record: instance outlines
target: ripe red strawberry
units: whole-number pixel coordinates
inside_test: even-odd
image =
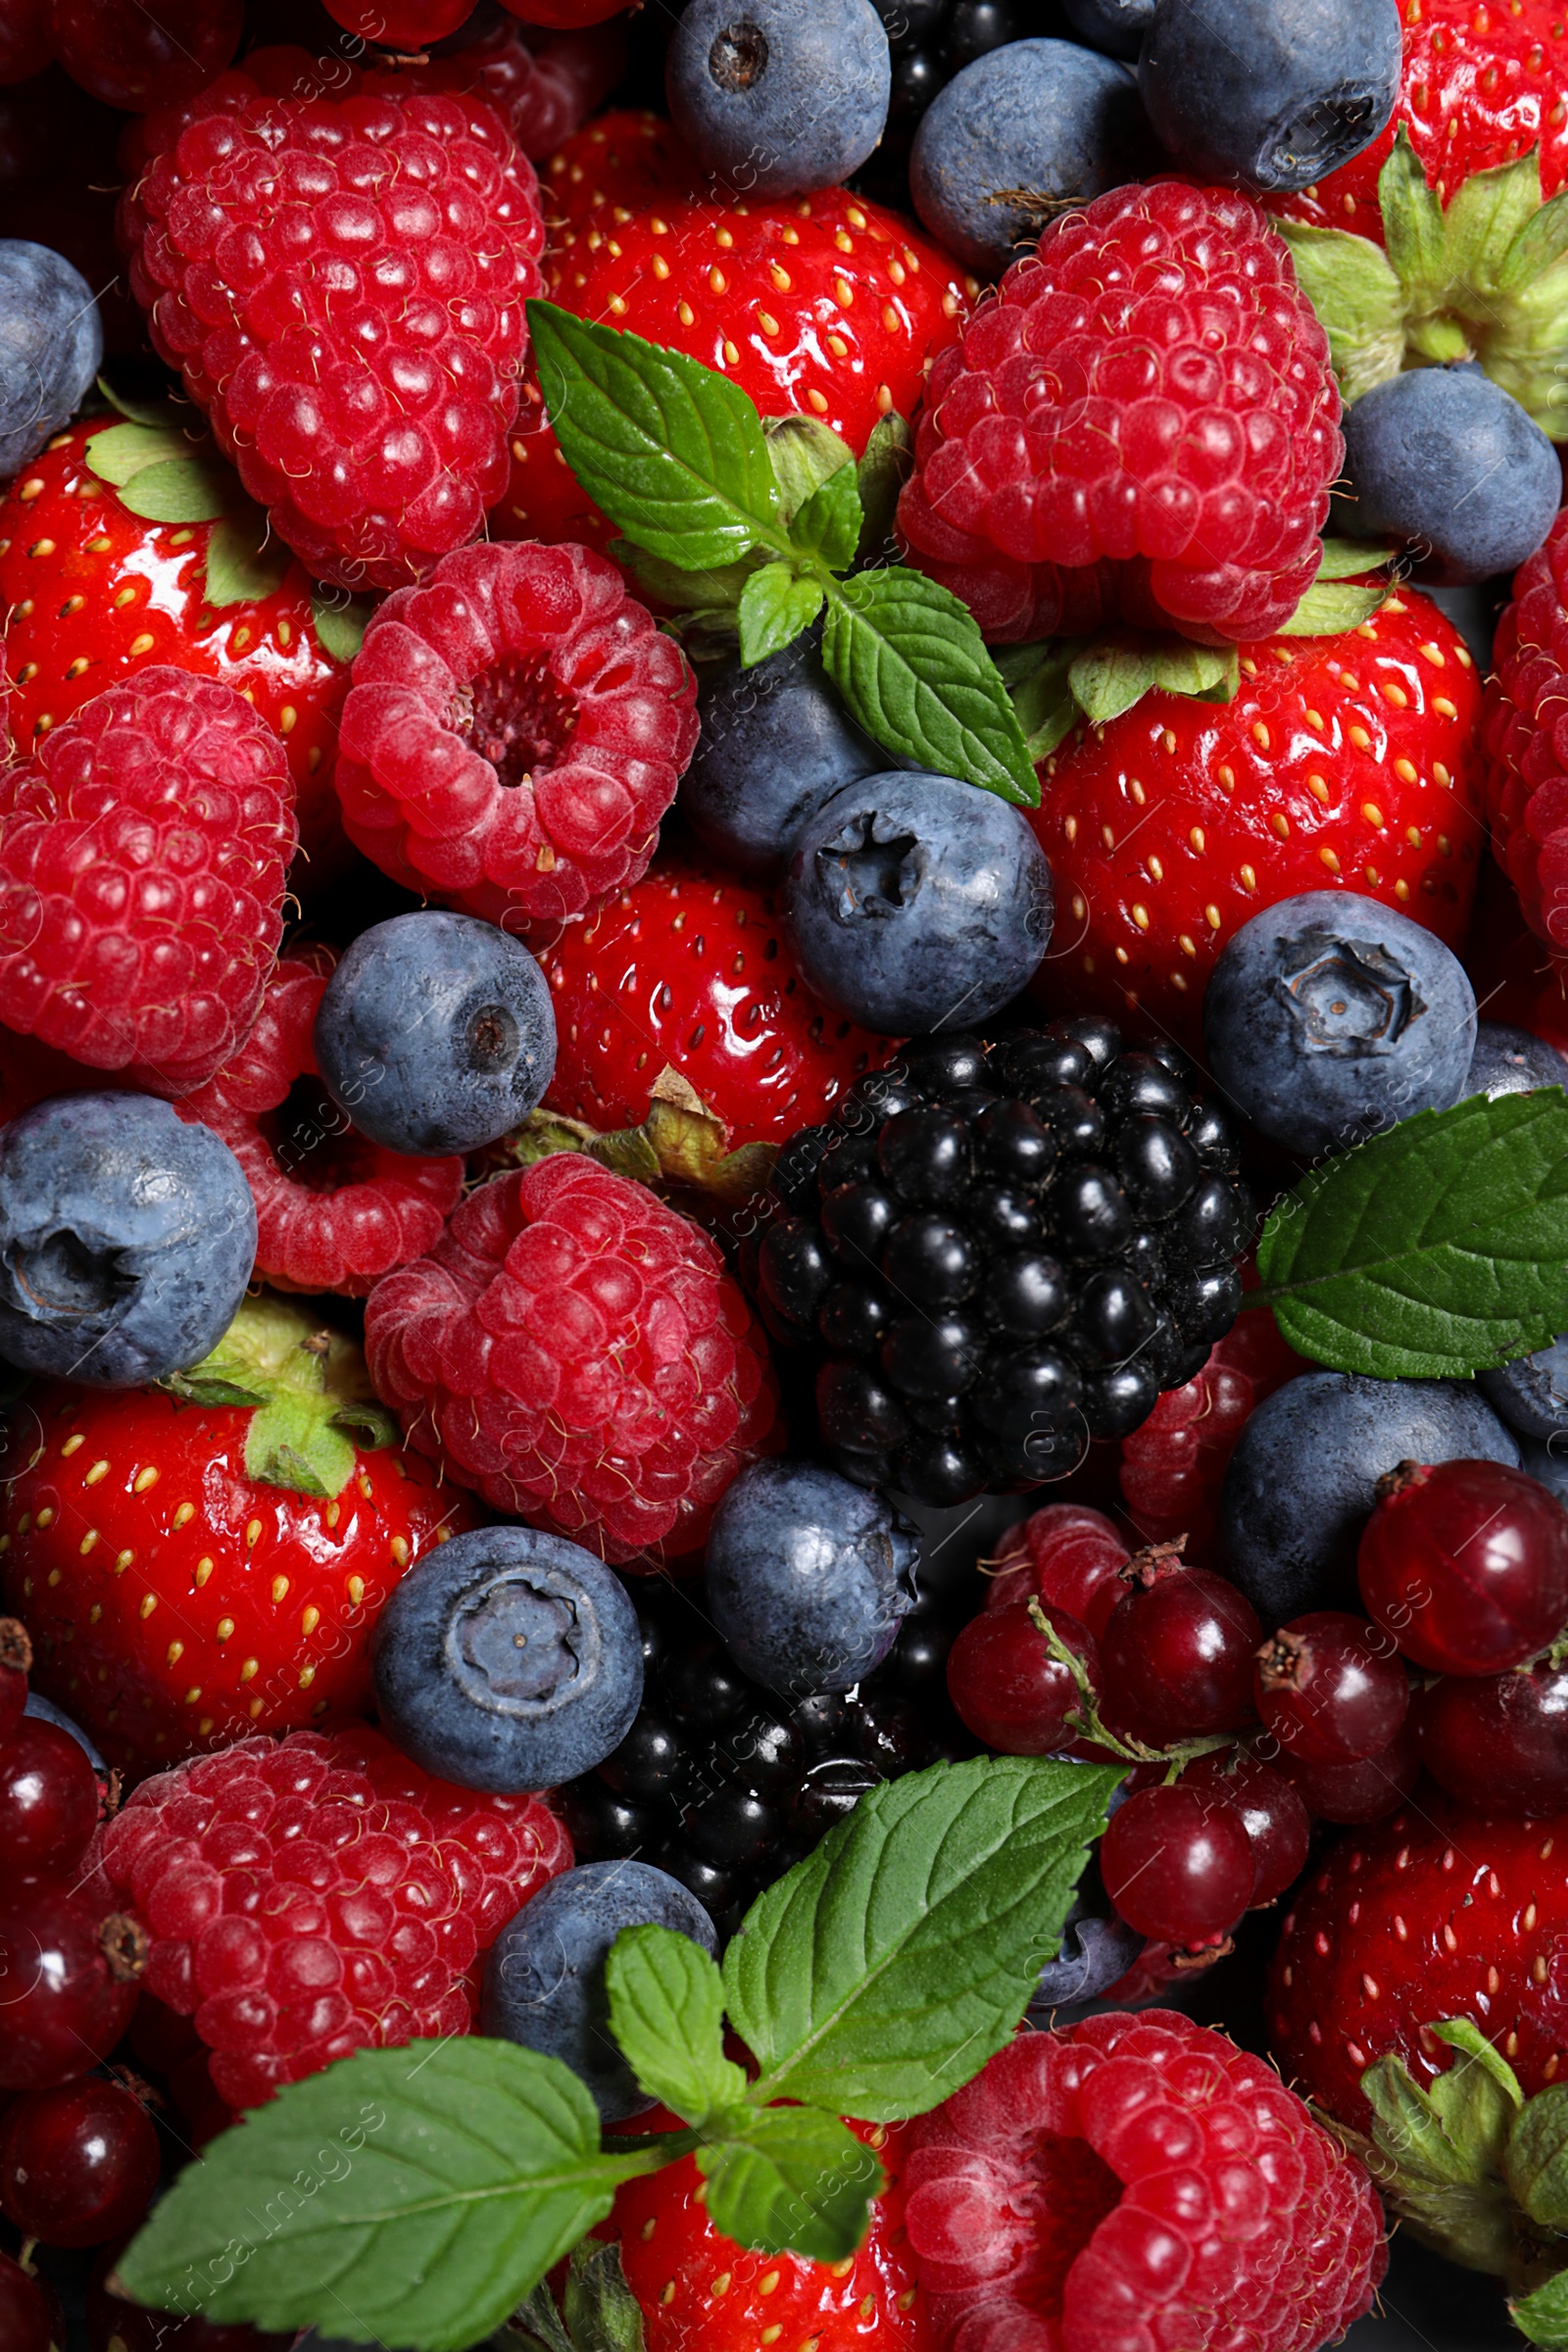
[[[434,1544],[477,1522],[472,1506],[418,1458],[384,1446],[391,1426],[370,1396],[358,1350],[302,1309],[265,1297],[247,1302],[216,1353],[181,1382],[190,1399],[156,1390],[111,1393],[53,1383],[35,1384],[12,1423],[4,1454],[0,1589],[33,1637],[36,1686],[89,1730],[112,1763],[141,1773],[254,1731],[280,1731],[369,1708],[368,1634],[392,1585]]]
[[[817,2352],[926,2352],[933,2338],[907,2248],[901,2174],[912,2127],[851,2123],[850,2130],[879,2153],[888,2183],[872,2205],[868,2231],[853,2258],[827,2266],[788,2253],[769,2255],[744,2249],[712,2228],[702,2199],[702,2179],[690,2155],[653,2175],[621,2184],[605,2235],[618,2232],[623,2273],[642,2310],[646,2352],[735,2352],[740,2345],[795,2352],[809,2342]],[[637,2119],[636,2131],[678,2129],[678,2119],[660,2109]]]
[[[668,198],[621,221],[599,211],[578,236],[546,256],[546,291],[565,309],[685,352],[739,383],[766,417],[798,413],[820,418],[859,454],[881,416],[913,412],[932,358],[956,339],[975,284],[895,213],[839,188],[797,199],[753,204]],[[511,448],[514,471],[489,525],[497,535],[580,540],[604,549],[615,531],[576,485],[546,420],[531,374]]]
[[[64,431],[11,482],[0,502],[0,612],[5,612],[5,726],[18,757],[103,689],[137,668],[170,663],[241,691],[282,741],[295,790],[306,887],[318,886],[347,856],[331,774],[348,667],[322,641],[344,622],[316,611],[310,578],[283,549],[263,550],[266,523],[209,443],[199,451],[183,433],[106,418]],[[178,487],[204,497],[212,519],[170,523],[152,520],[136,509]],[[172,468],[154,485],[136,483],[154,466]]]
[[[546,1107],[602,1132],[643,1127],[667,1175],[702,1179],[725,1153],[753,1144],[781,1145],[797,1128],[823,1120],[855,1077],[888,1059],[895,1042],[860,1029],[824,1008],[806,989],[778,928],[772,897],[723,873],[669,856],[593,915],[565,927],[558,944],[541,959],[555,1004],[558,1051]]]
[[[1369,1829],[1348,1831],[1300,1891],[1285,1921],[1269,1980],[1266,2011],[1271,2048],[1287,2080],[1340,2120],[1364,2131],[1369,2115],[1359,2077],[1376,2058],[1396,2051],[1423,2086],[1445,2066],[1447,2054],[1423,2029],[1447,2019],[1472,2018],[1507,2059],[1528,2094],[1557,2080],[1568,2061],[1568,1886],[1560,1862],[1568,1847],[1568,1815],[1488,1819],[1435,1794]]]
[[[1457,950],[1464,938],[1480,859],[1480,683],[1464,641],[1431,600],[1406,587],[1361,626],[1335,637],[1280,639],[1243,649],[1240,692],[1224,707],[1154,690],[1104,727],[1080,726],[1043,764],[1041,807],[1031,819],[1056,879],[1057,927],[1046,972],[1054,1009],[1064,999],[1161,1023],[1185,1043],[1197,1042],[1203,984],[1231,935],[1260,909],[1303,891],[1339,886],[1396,906]]]
[[[556,286],[570,257],[596,256],[633,216],[664,203],[704,193],[705,177],[667,118],[644,109],[622,108],[600,113],[560,144],[540,171],[541,200],[545,208],[548,237],[544,268],[548,285]]]

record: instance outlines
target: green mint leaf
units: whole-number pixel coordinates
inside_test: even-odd
[[[908,762],[986,788],[1017,806],[1037,807],[1040,789],[1015,712],[968,610],[946,589],[914,572],[898,567],[864,572],[835,586],[830,593],[823,641],[823,662],[859,725],[875,740]]]
[[[1382,569],[1395,560],[1396,550],[1350,540],[1336,539],[1323,541],[1321,561],[1313,585],[1354,577]]]
[[[1311,1172],[1273,1209],[1259,1249],[1260,1303],[1272,1304],[1281,1332],[1298,1349],[1333,1369],[1388,1378],[1462,1378],[1540,1348],[1568,1326],[1568,1102],[1558,1088],[1497,1099],[1469,1098],[1445,1112],[1424,1111]]]
[[[1527,2297],[1509,2304],[1510,2314],[1515,2324],[1530,2342],[1546,2347],[1568,2347],[1568,2272],[1560,2272]]]
[[[346,664],[352,663],[361,649],[367,626],[375,607],[374,600],[367,598],[342,598],[341,593],[317,588],[312,597],[313,625],[319,645],[331,658]]]
[[[632,570],[640,586],[657,601],[682,613],[699,610],[735,612],[748,581],[760,566],[756,557],[713,569],[693,571],[660,561],[627,539],[612,541],[610,552],[617,563]]]
[[[779,496],[779,519],[791,526],[802,508],[830,476],[855,463],[853,450],[833,429],[814,416],[795,414],[762,421],[762,429]]]
[[[1094,642],[1073,663],[1069,674],[1073,697],[1084,715],[1092,724],[1105,724],[1132,709],[1155,683],[1156,660],[1153,639],[1113,639]]]
[[[889,411],[872,429],[858,466],[858,482],[864,518],[858,554],[860,564],[896,562],[894,524],[899,494],[913,468],[913,437],[908,423],[897,411]]]
[[[621,1931],[607,1959],[606,1974],[612,2030],[641,2086],[695,2127],[716,2112],[735,2107],[746,2096],[745,2073],[723,2055],[723,1984],[716,1964],[700,1945],[676,1932],[652,1924]]]
[[[882,2186],[882,2170],[874,2153],[836,2117],[808,2107],[770,2107],[747,2112],[744,2133],[699,2149],[696,2161],[707,2179],[706,2208],[715,2229],[741,2245],[766,2253],[792,2251],[817,2261],[834,2262],[851,2257],[865,2230],[868,2202]]]
[[[824,590],[818,577],[803,576],[786,563],[773,563],[753,574],[746,584],[737,611],[741,663],[750,668],[791,644],[815,618],[823,604]]]
[[[1292,636],[1338,635],[1366,621],[1379,610],[1391,592],[1388,583],[1366,587],[1349,581],[1325,581],[1320,577],[1303,594],[1291,617],[1279,625],[1277,633]]]
[[[566,2323],[579,2352],[642,2352],[644,2333],[641,2309],[625,2278],[618,2243],[586,2239],[572,2251],[564,2294]]]
[[[800,509],[790,527],[792,542],[801,550],[818,557],[832,571],[846,571],[856,559],[864,518],[856,467],[852,460],[826,478]]]
[[[293,558],[287,546],[269,532],[265,514],[247,503],[244,509],[220,517],[210,533],[206,559],[204,592],[207,605],[219,609],[237,603],[264,600],[276,592]]]
[[[1004,649],[997,661],[1024,734],[1027,756],[1036,766],[1054,752],[1078,723],[1081,713],[1071,688],[1071,672],[1083,650],[1083,640],[1064,640],[1034,647]],[[1006,656],[1028,656],[1027,661],[1007,660]]]
[[[681,354],[572,315],[536,297],[527,306],[540,385],[556,436],[579,483],[626,536],[667,562],[690,570],[733,563],[759,544],[781,546],[778,489],[758,411],[748,396],[728,379]]]
[[[1404,354],[1406,303],[1399,279],[1386,254],[1366,238],[1348,231],[1281,220],[1273,223],[1290,247],[1298,280],[1328,335],[1332,362],[1348,404],[1400,371]]]
[[[368,2331],[414,2352],[462,2352],[487,2334],[611,2207],[616,2183],[669,2160],[668,2139],[602,2153],[595,2102],[564,2064],[509,2043],[470,2037],[360,2053],[293,2085],[214,2141],[163,2198],[118,2266],[120,2284],[133,2300],[280,2331],[319,2325],[326,2334]]]
[[[792,2098],[840,2114],[886,2121],[921,2113],[961,2087],[1011,2035],[1044,1963],[1052,1956],[1088,1843],[1099,1832],[1120,1769],[988,1756],[909,1775],[872,1790],[811,1854],[760,1896],[724,1952],[723,1973],[729,2016],[762,2069],[757,2099]]]

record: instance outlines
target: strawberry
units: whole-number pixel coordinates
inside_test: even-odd
[[[715,2230],[706,2214],[701,2177],[693,2156],[619,2187],[607,2232],[618,2231],[624,2276],[642,2310],[647,2352],[753,2352],[776,2345],[785,2352],[925,2352],[933,2338],[906,2243],[901,2172],[910,2126],[851,2123],[851,2131],[879,2152],[889,2183],[872,2205],[868,2231],[854,2257],[826,2266],[790,2253],[770,2255],[745,2250]],[[636,2131],[679,2129],[678,2118],[658,2110],[637,2119]]]
[[[420,1458],[383,1449],[392,1425],[371,1396],[358,1349],[298,1307],[265,1296],[248,1301],[215,1353],[166,1391],[97,1392],[58,1382],[36,1384],[13,1418],[5,1454],[0,1588],[36,1644],[35,1685],[87,1728],[112,1762],[138,1774],[245,1735],[313,1726],[330,1712],[366,1713],[369,1705],[368,1634],[391,1586],[434,1544],[477,1522],[475,1512]]]
[[[355,630],[352,616],[316,601],[304,568],[267,536],[265,519],[245,498],[237,478],[207,443],[193,443],[174,422],[147,424],[110,418],[75,426],[56,437],[0,498],[0,603],[6,633],[5,724],[17,754],[116,680],[143,666],[167,663],[220,680],[243,694],[283,739],[296,790],[307,884],[318,884],[347,856],[330,776]]]
[[[1079,725],[1042,763],[1042,805],[1031,820],[1055,875],[1056,934],[1043,975],[1054,1009],[1065,1000],[1161,1023],[1187,1044],[1198,1040],[1203,984],[1230,936],[1260,909],[1303,891],[1339,886],[1398,906],[1456,949],[1464,939],[1481,851],[1480,680],[1463,639],[1431,600],[1406,587],[1357,627],[1330,637],[1285,637],[1242,649],[1240,690],[1225,706],[1155,689],[1104,725]]]
[[[706,180],[667,118],[638,108],[621,108],[597,115],[564,140],[540,171],[540,187],[550,236],[545,263],[547,282],[575,251],[594,254],[634,216],[660,203],[696,195]]]
[[[546,1110],[598,1131],[643,1130],[652,1157],[631,1172],[668,1176],[749,1190],[765,1177],[749,1157],[721,1173],[724,1155],[751,1146],[778,1147],[799,1127],[824,1120],[855,1077],[888,1059],[894,1044],[828,1011],[807,992],[779,931],[772,896],[715,870],[666,856],[597,913],[565,926],[559,944],[541,958],[555,1004],[558,1051]]]

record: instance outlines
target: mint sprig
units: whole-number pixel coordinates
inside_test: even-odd
[[[1304,1354],[1333,1369],[1384,1378],[1463,1378],[1543,1348],[1568,1327],[1568,1101],[1557,1087],[1493,1100],[1472,1096],[1445,1112],[1423,1111],[1310,1173],[1272,1210],[1257,1253],[1261,1289],[1247,1294],[1246,1305],[1270,1305],[1285,1337]]]
[[[890,434],[865,474],[851,463],[822,466],[819,453],[791,451],[822,470],[798,507],[785,504],[761,418],[749,397],[727,377],[681,354],[536,300],[527,305],[541,389],[558,441],[578,481],[633,545],[679,573],[710,575],[753,559],[740,600],[741,658],[750,666],[789,641],[826,605],[823,656],[827,669],[861,728],[901,759],[956,776],[1021,806],[1038,806],[1040,786],[1015,713],[968,609],[947,591],[897,564],[841,578],[858,559],[863,539],[885,528],[880,513],[868,519],[860,482],[882,507],[900,458]],[[694,579],[686,601],[705,611],[711,587]]]
[[[1014,2032],[1042,1966],[1053,1954],[1088,1841],[1101,1831],[1117,1769],[990,1756],[936,1768],[880,1788],[751,1909],[719,1971],[697,1947],[662,1929],[631,1929],[615,1943],[608,1968],[612,2028],[641,2082],[693,2128],[666,2134],[602,2134],[589,2092],[560,2060],[479,2037],[358,2054],[283,2091],[217,2140],[179,2178],[119,2264],[118,2288],[140,2302],[278,2330],[318,2325],[326,2334],[370,2331],[413,2352],[459,2352],[497,2327],[611,2208],[617,2183],[694,2152],[714,2224],[744,2246],[837,2261],[855,2251],[881,2176],[874,2152],[839,2119],[916,2115],[959,2088]],[[723,2049],[723,2000],[761,2068],[753,2082]],[[533,2305],[520,2324],[538,2339],[545,2320]]]

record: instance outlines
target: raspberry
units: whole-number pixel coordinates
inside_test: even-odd
[[[250,2106],[355,2050],[469,2032],[475,2015],[473,1965],[524,1900],[573,1859],[565,1828],[538,1796],[486,1796],[429,1778],[369,1727],[352,1726],[333,1734],[296,1733],[276,1743],[252,1738],[140,1784],[105,1833],[104,1865],[152,1936],[144,1984],[168,2008],[195,2020],[218,2094],[232,2107]]]
[[[968,603],[988,639],[1006,642],[1092,631],[1105,619],[1178,628],[1208,643],[1267,635],[1285,622],[1316,573],[1317,538],[1344,451],[1325,333],[1298,286],[1287,248],[1249,197],[1164,180],[1117,189],[1057,220],[932,369],[916,442],[916,471],[900,498],[899,524],[913,561]]]
[[[219,77],[193,102],[149,117],[134,151],[143,164],[122,202],[121,234],[131,255],[131,282],[159,355],[176,369],[277,531],[317,575],[353,587],[402,585],[473,537],[508,480],[507,445],[527,347],[524,300],[539,291],[543,232],[534,172],[493,107],[473,94],[423,89],[387,77],[353,75],[328,98],[306,53],[276,48]]]
[[[1193,1555],[1206,1551],[1214,1537],[1220,1489],[1230,1455],[1253,1408],[1305,1365],[1282,1338],[1271,1314],[1245,1312],[1211,1350],[1204,1366],[1186,1385],[1162,1394],[1146,1423],[1121,1442],[1120,1490],[1135,1526],[1151,1544],[1170,1542],[1185,1533]]]
[[[984,1604],[988,1612],[1038,1596],[1048,1608],[1060,1608],[1077,1617],[1098,1639],[1126,1592],[1118,1574],[1131,1556],[1119,1531],[1102,1513],[1082,1504],[1047,1504],[1008,1531],[995,1562]]]
[[[335,959],[331,951],[318,949],[282,959],[268,984],[260,1013],[247,1041],[217,1077],[180,1104],[180,1115],[214,1129],[238,1158],[255,1200],[258,1223],[257,1274],[279,1290],[363,1296],[377,1278],[433,1247],[464,1187],[461,1157],[420,1158],[379,1147],[351,1128],[318,1082],[312,1042],[314,1019]]]
[[[1208,2352],[1310,2352],[1368,2310],[1387,2264],[1380,2206],[1368,2178],[1263,2062],[1173,2011],[1102,2015],[1052,2034],[1025,2034],[1002,2049],[974,2081],[916,2124],[905,2176],[908,2238],[940,2352],[1139,2352],[1200,2345]]]
[[[95,1069],[120,1070],[154,1094],[175,1098],[210,1079],[254,1021],[281,932],[284,880],[295,846],[294,797],[279,740],[232,687],[155,665],[107,690],[40,741],[35,761],[8,769],[0,785],[0,1019]]]
[[[400,1414],[411,1442],[502,1511],[562,1534],[618,1563],[656,1545],[676,1556],[702,1544],[712,1506],[747,1458],[776,1444],[777,1397],[763,1340],[711,1240],[637,1185],[571,1152],[488,1183],[462,1202],[433,1252],[382,1280],[367,1306],[366,1348],[377,1394]]]
[[[1557,949],[1568,949],[1568,734],[1561,721],[1568,677],[1568,514],[1562,514],[1542,548],[1515,576],[1513,599],[1500,615],[1494,645],[1494,671],[1486,688],[1483,728],[1487,760],[1487,813],[1496,857],[1513,882],[1526,916],[1537,934]]]
[[[350,838],[397,883],[508,927],[554,924],[598,903],[645,870],[657,842],[659,823],[697,743],[696,683],[679,650],[626,591],[612,564],[583,548],[530,543],[474,547],[445,559],[425,585],[389,598],[369,623],[344,708],[335,778]]]

